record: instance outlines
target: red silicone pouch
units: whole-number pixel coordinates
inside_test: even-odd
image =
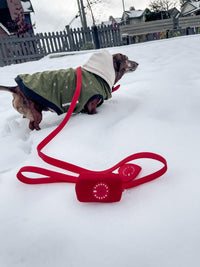
[[[79,177],[75,187],[77,198],[80,202],[104,202],[106,203],[111,202],[115,202],[120,201],[122,194],[123,189],[122,186],[122,180],[119,175],[111,173],[109,174],[81,174]]]

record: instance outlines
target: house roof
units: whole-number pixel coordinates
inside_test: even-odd
[[[147,9],[143,10],[137,10],[125,11],[124,14],[125,15],[129,17],[130,18],[138,18],[142,16],[146,10]]]
[[[170,16],[171,17],[178,18],[180,14],[180,11],[175,7],[173,8],[168,10],[168,12]]]
[[[194,1],[190,2],[186,2],[183,6],[181,12],[182,14],[187,15],[191,14],[199,10],[200,10],[200,1],[196,2]],[[188,7],[188,5],[194,8],[191,9],[191,10],[184,13],[184,11],[186,7],[187,5]]]
[[[112,21],[104,21],[103,20],[102,25],[108,26],[112,25]]]
[[[193,1],[189,3],[192,5],[196,8],[200,8],[200,1],[198,2]]]
[[[120,18],[114,18],[114,19],[118,24],[122,22],[122,19]]]
[[[24,13],[27,13],[34,12],[32,5],[30,0],[21,0],[22,8],[23,6]]]
[[[1,23],[0,24],[0,28],[4,30],[3,31],[9,35],[10,35],[10,33],[6,27]]]
[[[109,17],[110,20],[108,21],[104,21],[100,24],[103,25],[109,26],[115,23],[119,24],[123,21],[122,20],[121,18],[113,18],[112,16],[111,20]]]
[[[20,0],[25,14],[26,13],[34,12],[32,5],[30,0]],[[6,0],[0,0],[0,9],[8,8],[8,5]]]
[[[102,24],[108,26],[113,24],[113,22],[117,22],[115,23],[119,24],[123,21],[122,20],[121,18],[113,18],[113,21],[109,20],[110,21],[103,21]]]

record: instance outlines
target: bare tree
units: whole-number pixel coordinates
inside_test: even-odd
[[[172,8],[176,7],[178,3],[177,2],[179,1],[175,0],[153,0],[151,1],[150,1],[149,5],[149,9],[154,12],[167,11],[171,9]]]

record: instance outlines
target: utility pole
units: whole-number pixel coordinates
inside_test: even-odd
[[[77,0],[79,10],[82,26],[85,31],[87,28],[87,24],[85,12],[85,8],[83,4],[83,0]]]
[[[123,12],[125,12],[125,7],[124,0],[122,0],[123,8]]]
[[[80,19],[81,20],[81,24],[83,27],[83,22],[82,15],[81,8],[79,0],[77,0],[78,7]]]

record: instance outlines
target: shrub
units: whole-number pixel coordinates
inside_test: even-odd
[[[82,46],[81,50],[91,50],[95,48],[93,43],[91,42],[87,42]]]

